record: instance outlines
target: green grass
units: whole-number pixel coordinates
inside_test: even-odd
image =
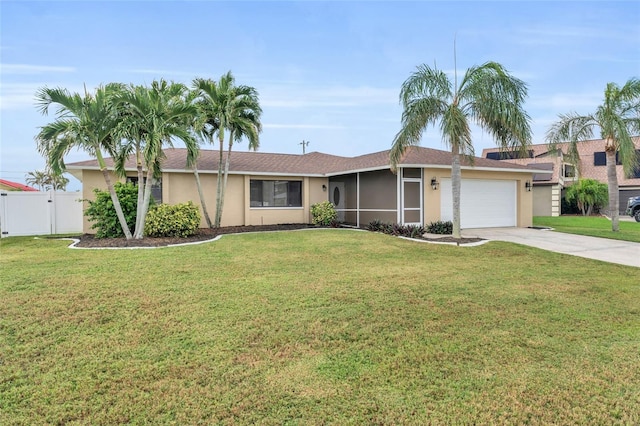
[[[372,233],[341,230],[321,230],[226,236],[216,243],[154,250],[68,250],[66,241],[12,237],[0,240],[0,302],[0,424],[377,424],[637,424],[640,420],[640,270],[498,242],[468,248],[418,243]]]
[[[565,216],[560,216],[558,217],[534,217],[533,222],[534,226],[544,226],[551,227],[560,232],[606,238],[640,243],[640,223],[636,222],[620,221],[619,226],[620,230],[616,232],[611,231],[611,221],[603,217]]]

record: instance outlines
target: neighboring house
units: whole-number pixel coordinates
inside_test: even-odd
[[[558,144],[558,151],[550,151],[547,144],[531,145],[526,158],[518,158],[518,152],[502,152],[497,148],[484,149],[482,154],[483,158],[498,160],[506,163],[510,163],[537,168],[547,173],[541,174],[535,174],[533,180],[533,216],[560,216],[561,212],[561,201],[564,189],[580,178],[594,179],[606,184],[607,180],[605,149],[605,140],[600,139],[581,142],[577,143],[580,159],[577,169],[569,163],[565,156],[568,147],[568,143]],[[625,176],[622,165],[618,163],[617,170],[617,175],[619,186],[619,212],[624,215],[628,198],[632,196],[640,196],[640,167],[631,176]],[[634,137],[634,141],[640,160],[640,137]]]
[[[232,152],[222,220],[222,226],[250,225],[311,222],[310,205],[329,200],[336,205],[339,221],[356,226],[364,226],[375,219],[406,224],[427,224],[433,221],[452,220],[451,170],[451,153],[419,146],[408,149],[395,174],[390,171],[388,150],[350,158],[314,152],[300,155],[251,152]],[[539,171],[525,166],[475,157],[474,165],[462,162],[461,222],[462,228],[511,226],[527,227],[532,225],[532,205],[531,180]],[[161,181],[157,183],[156,199],[161,202],[173,204],[189,201],[200,204],[193,172],[186,168],[186,149],[174,148],[166,150]],[[198,169],[210,215],[214,213],[215,205],[218,152],[213,150],[202,150],[198,162]],[[68,171],[83,182],[83,199],[94,199],[94,188],[105,189],[105,182],[95,160],[67,164]],[[135,164],[131,159],[126,166],[128,179],[136,177]],[[84,231],[91,232],[89,224],[85,222]],[[107,159],[107,165],[113,165],[111,159]]]
[[[33,192],[33,191],[37,192],[38,190],[29,186],[23,184],[10,181],[2,179],[0,179],[0,191],[26,191]]]

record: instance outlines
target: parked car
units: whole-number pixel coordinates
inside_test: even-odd
[[[640,196],[636,196],[638,197],[630,197],[628,200],[626,214],[631,216],[634,217],[637,222],[640,222]]]

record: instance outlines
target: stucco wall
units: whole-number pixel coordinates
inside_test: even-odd
[[[542,186],[538,185],[533,187],[533,216],[552,216],[552,185]]]

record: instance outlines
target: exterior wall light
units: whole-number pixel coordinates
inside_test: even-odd
[[[527,192],[531,192],[532,188],[532,185],[530,181],[526,181],[525,184],[525,188]]]
[[[327,187],[324,183],[322,186],[323,193],[324,192],[328,191],[327,190]]]
[[[431,187],[433,190],[437,190],[439,186],[439,182],[437,181],[436,177],[433,177],[431,180]]]

